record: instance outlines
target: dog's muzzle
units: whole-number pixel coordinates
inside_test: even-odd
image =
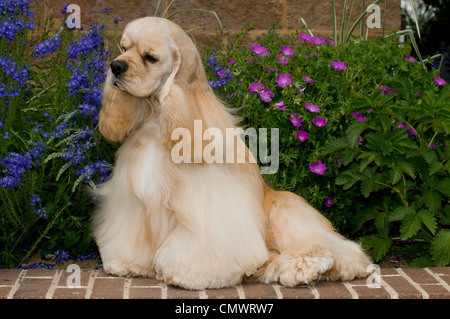
[[[128,68],[128,64],[125,61],[121,60],[114,60],[110,65],[111,70],[113,74],[117,77],[121,75],[126,72]]]

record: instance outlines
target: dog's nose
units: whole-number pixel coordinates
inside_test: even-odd
[[[114,60],[110,65],[112,73],[116,76],[120,76],[122,74],[128,69],[128,65],[125,61],[121,60]]]

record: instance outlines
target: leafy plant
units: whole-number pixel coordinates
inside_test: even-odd
[[[96,128],[98,111],[101,101],[101,86],[106,74],[106,65],[111,55],[104,48],[105,27],[93,26],[84,32],[80,30],[61,28],[53,33],[53,19],[49,18],[44,21],[35,20],[27,1],[3,1],[0,5],[0,58],[2,66],[0,73],[2,88],[0,92],[0,221],[1,235],[0,264],[6,267],[17,267],[40,247],[43,256],[63,247],[75,255],[94,248],[89,232],[89,217],[95,202],[81,185],[99,183],[107,179],[113,157],[110,145],[103,142]]]
[[[277,189],[291,190],[302,196],[331,219],[340,231],[353,238],[359,237],[365,248],[371,250],[377,262],[401,244],[407,248],[401,250],[417,265],[446,265],[450,263],[449,246],[449,153],[448,147],[450,90],[435,69],[428,73],[423,67],[428,61],[417,62],[411,55],[411,42],[399,46],[395,37],[375,38],[338,45],[333,41],[316,37],[311,33],[296,33],[282,38],[274,27],[253,43],[244,43],[251,26],[244,30],[225,48],[208,48],[204,54],[211,85],[231,107],[235,107],[243,119],[243,125],[248,127],[279,128],[280,167],[277,173],[264,176],[266,181]]]

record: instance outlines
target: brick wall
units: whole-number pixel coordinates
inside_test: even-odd
[[[331,1],[305,0],[175,0],[169,10],[170,14],[178,10],[194,8],[212,10],[216,12],[225,28],[225,35],[229,35],[239,31],[253,21],[257,24],[252,34],[256,36],[267,31],[270,27],[279,22],[282,26],[281,33],[289,33],[302,28],[299,18],[303,18],[316,35],[331,37],[333,33],[331,7]],[[147,16],[153,16],[158,2],[157,0],[40,0],[42,7],[41,15],[54,15],[60,25],[64,22],[60,12],[64,5],[68,3],[78,4],[81,9],[81,25],[104,24],[104,8],[111,10],[110,16],[111,20],[117,17],[123,18],[123,22],[119,23],[119,30],[123,30],[127,23],[137,18]],[[219,29],[219,25],[215,17],[211,14],[200,12],[184,12],[174,17],[173,21],[188,29],[199,27],[205,28],[195,33],[201,45],[208,39],[215,35]],[[401,15],[400,0],[380,1],[381,13],[386,12],[386,30],[401,29]],[[336,0],[337,22],[339,28],[342,20],[342,11],[344,0]],[[357,0],[353,9],[352,22],[361,12],[362,0]],[[164,0],[161,13],[172,0]],[[369,34],[379,34],[380,30],[372,29]],[[373,1],[370,0],[365,1],[366,6]],[[385,9],[383,3],[387,3]]]

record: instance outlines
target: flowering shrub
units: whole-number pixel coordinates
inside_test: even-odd
[[[110,55],[105,49],[104,37],[105,27],[92,26],[87,30],[61,28],[55,32],[49,32],[53,20],[48,20],[46,24],[35,22],[27,0],[13,1],[0,1],[0,219],[0,265],[11,267],[20,265],[23,259],[40,247],[42,256],[58,251],[74,255],[94,248],[89,232],[89,216],[95,204],[83,185],[103,183],[108,177],[114,152],[109,144],[103,143],[97,129],[98,111],[101,101],[101,86],[106,76],[107,64]]]
[[[213,87],[229,105],[242,113],[243,126],[254,127],[279,128],[280,142],[280,169],[276,174],[264,176],[267,183],[278,189],[290,190],[304,197],[330,219],[339,230],[348,236],[360,238],[364,247],[372,251],[376,262],[389,255],[401,255],[419,266],[434,265],[448,265],[450,261],[450,180],[449,175],[450,87],[433,71],[427,72],[422,64],[411,58],[409,44],[399,46],[395,37],[379,38],[353,42],[345,46],[337,45],[332,41],[303,33],[282,37],[273,29],[253,43],[244,43],[249,28],[236,36],[235,41],[223,50],[206,48],[204,58],[217,67],[207,69],[210,79],[219,76],[216,70],[228,75],[227,81]]]

